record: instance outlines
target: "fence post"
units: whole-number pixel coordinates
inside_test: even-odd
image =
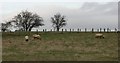
[[[81,28],[79,31],[81,32]]]
[[[92,28],[92,32],[94,32],[94,28]]]
[[[100,28],[100,33],[102,29],[103,28]]]
[[[107,28],[107,32],[109,32],[109,28]]]
[[[52,28],[50,31],[52,32]]]
[[[44,33],[44,28],[43,31]]]
[[[106,32],[105,28],[104,27],[104,32]]]
[[[77,30],[79,33],[79,28]]]
[[[70,31],[71,33],[71,28]]]
[[[62,28],[62,32],[63,34],[63,30]]]
[[[115,27],[115,32],[117,32],[117,29]]]
[[[51,31],[52,33],[52,28]]]
[[[86,27],[85,29],[85,33],[87,31]]]
[[[36,30],[37,35],[38,34],[38,30]]]
[[[45,29],[45,32],[47,32],[47,29]]]

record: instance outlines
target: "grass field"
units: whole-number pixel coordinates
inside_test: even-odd
[[[34,40],[33,41],[32,36],[34,33],[30,33],[20,32],[22,33],[17,32],[15,33],[3,33],[2,36],[3,53],[2,56],[3,61],[116,61],[118,58],[118,34],[116,33],[102,33],[106,36],[105,37],[104,39],[95,38],[95,33],[75,33],[77,32],[72,33],[68,33],[66,32],[62,34],[60,33],[49,32],[45,33],[40,33],[42,38],[42,40]],[[27,43],[24,38],[24,36],[29,33],[30,39]]]

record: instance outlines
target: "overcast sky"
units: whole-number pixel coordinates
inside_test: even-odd
[[[40,0],[38,3],[37,0],[35,0],[33,3],[32,0],[28,1],[9,1],[9,2],[6,0],[4,1],[2,1],[1,4],[2,6],[0,7],[1,9],[0,16],[1,14],[0,19],[3,19],[0,22],[4,22],[5,21],[10,20],[19,13],[23,10],[27,10],[31,12],[36,13],[44,19],[44,22],[45,26],[40,27],[40,29],[44,28],[49,29],[53,28],[51,27],[52,23],[51,24],[50,18],[55,14],[59,12],[60,13],[63,15],[65,15],[67,20],[67,26],[63,28],[68,28],[66,29],[73,28],[75,29],[80,28],[113,28],[113,29],[118,27],[118,4],[117,0],[116,1],[110,0],[102,0],[100,1],[92,0],[90,3],[89,0],[81,1],[78,2],[78,0],[74,1],[75,0],[66,0],[62,1],[64,0],[59,1],[51,0],[52,1],[44,0]]]

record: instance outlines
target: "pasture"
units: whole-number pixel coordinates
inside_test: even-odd
[[[18,32],[12,33],[8,32],[4,32],[3,34],[2,32],[2,60],[5,61],[117,61],[118,59],[118,34],[116,33],[111,32],[109,33],[102,33],[106,36],[105,37],[104,39],[95,38],[95,34],[97,33],[85,32],[87,33],[83,32],[79,33],[75,32],[70,33],[68,32],[61,33],[53,32],[48,32],[42,33],[44,32],[39,32],[40,35],[41,33],[42,40],[34,40],[32,39],[32,35],[36,33],[34,32],[27,32],[29,33],[23,32]],[[26,42],[24,37],[25,35],[29,35],[30,40],[27,42]]]

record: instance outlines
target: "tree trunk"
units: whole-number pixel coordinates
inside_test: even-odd
[[[31,31],[33,29],[31,28],[28,30]]]
[[[31,27],[29,27],[28,31],[31,31],[34,26],[33,24]]]
[[[57,29],[58,33],[59,31],[59,26]]]

